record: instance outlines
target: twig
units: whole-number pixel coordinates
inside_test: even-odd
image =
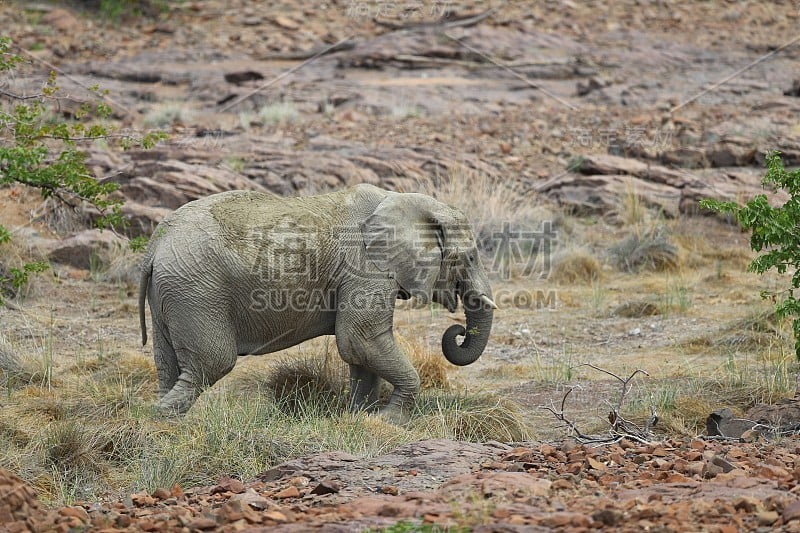
[[[1,94],[10,98],[18,100],[24,100],[40,98],[44,97],[44,95],[40,93],[38,94],[26,96],[19,95],[0,89],[0,94]]]
[[[504,3],[489,9],[481,13],[474,15],[467,15],[450,19],[443,17],[437,21],[431,22],[419,22],[404,24],[398,24],[373,18],[374,23],[388,28],[392,30],[411,30],[435,27],[440,27],[446,29],[460,27],[470,27],[476,25],[492,15],[506,3]]]
[[[121,110],[124,115],[130,115],[126,107],[116,101],[106,94],[93,90],[72,76],[45,60],[37,57],[26,50],[15,45],[15,48],[35,62],[39,63],[47,67],[56,72],[61,76],[69,80],[89,92],[96,95],[112,104]]]

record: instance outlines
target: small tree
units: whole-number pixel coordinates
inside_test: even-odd
[[[52,198],[75,210],[82,202],[92,206],[101,213],[94,223],[101,228],[120,228],[126,223],[121,214],[122,199],[112,195],[118,188],[117,183],[97,180],[86,166],[86,155],[78,146],[99,140],[111,141],[125,148],[135,145],[148,148],[167,136],[163,132],[157,131],[138,136],[117,133],[106,121],[112,111],[102,100],[98,87],[89,88],[97,97],[95,104],[83,103],[74,114],[75,120],[68,120],[48,112],[66,97],[59,96],[55,73],[52,72],[37,95],[20,95],[10,92],[0,85],[0,99],[9,99],[13,105],[0,105],[0,186],[17,183],[38,189],[44,198]],[[10,278],[0,273],[0,282],[11,282],[16,289],[27,282],[29,275],[47,269],[47,263],[36,262],[9,269]],[[24,60],[12,51],[10,38],[0,36],[0,73],[13,71]],[[12,239],[10,232],[0,224],[0,245]]]
[[[758,195],[743,206],[735,202],[726,202],[710,199],[702,200],[699,205],[717,212],[733,214],[743,228],[751,231],[750,245],[753,250],[761,253],[749,265],[748,270],[760,274],[772,269],[783,275],[789,270],[792,274],[789,288],[777,292],[762,291],[761,296],[772,300],[775,304],[776,313],[779,318],[794,317],[792,322],[796,356],[800,361],[800,301],[794,294],[800,287],[800,169],[788,171],[784,168],[779,152],[773,151],[766,154],[767,172],[762,181],[764,188],[783,189],[791,196],[782,206],[774,207],[768,203],[766,195],[762,194]]]

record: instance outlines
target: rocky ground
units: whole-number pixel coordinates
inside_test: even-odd
[[[623,234],[638,203],[683,232],[681,263],[694,297],[694,308],[682,314],[626,317],[610,310],[665,287],[659,277],[640,278],[605,269],[604,294],[592,287],[537,283],[523,276],[497,279],[498,289],[557,288],[555,311],[509,309],[496,321],[493,342],[480,362],[464,371],[469,382],[503,391],[528,407],[562,396],[553,379],[497,370],[568,359],[628,370],[645,365],[658,378],[684,380],[690,368],[719,372],[725,355],[718,342],[733,314],[760,306],[754,280],[744,275],[746,237],[714,220],[698,216],[697,200],[706,197],[741,199],[759,192],[766,149],[781,149],[786,165],[800,165],[800,81],[798,77],[800,5],[794,1],[774,2],[519,2],[269,2],[201,0],[175,3],[165,12],[103,21],[79,8],[14,2],[0,3],[0,25],[31,62],[0,87],[21,94],[33,94],[50,69],[58,70],[60,88],[70,96],[59,111],[70,117],[95,83],[107,90],[115,124],[124,131],[167,130],[171,140],[152,150],[117,151],[100,144],[89,146],[89,165],[95,175],[119,183],[132,236],[148,234],[165,213],[194,198],[229,189],[267,190],[280,194],[310,194],[365,181],[396,190],[508,189],[514,196],[513,215],[501,204],[491,222],[539,223],[546,218],[558,219],[563,248],[579,245],[601,251]],[[595,448],[562,441],[510,444],[437,441],[408,444],[386,455],[361,460],[336,452],[289,461],[252,480],[223,479],[212,487],[169,487],[124,499],[48,510],[36,503],[34,492],[11,474],[0,475],[0,528],[11,530],[283,530],[383,528],[404,521],[491,531],[566,529],[713,531],[800,529],[796,437],[754,442],[672,439],[662,434],[647,445],[628,440]],[[87,213],[75,216],[44,207],[24,191],[4,189],[2,221],[31,250],[57,262],[58,296],[50,299],[46,288],[20,308],[0,309],[5,330],[23,338],[49,317],[56,349],[69,358],[94,335],[136,346],[133,294],[112,285],[95,287],[92,255],[115,247],[121,238],[86,229]],[[408,313],[397,319],[405,330],[435,343],[451,316]],[[574,392],[576,408],[593,408],[617,386],[612,380]],[[530,408],[531,421],[554,438],[552,417]],[[702,250],[691,243],[705,239],[715,250]]]
[[[4,504],[0,509],[0,519],[7,531],[127,530],[132,531],[338,531],[379,530],[405,521],[409,532],[435,526],[456,531],[583,531],[603,529],[618,531],[795,531],[800,529],[798,442],[794,438],[775,443],[758,445],[697,440],[668,440],[654,446],[624,440],[598,449],[566,442],[557,446],[531,443],[507,444],[495,442],[476,444],[439,440],[408,444],[388,454],[366,460],[338,452],[297,459],[268,470],[254,480],[221,479],[218,485],[185,489],[178,486],[130,495],[125,501],[104,504],[90,503],[46,511],[37,504],[34,493],[11,473],[0,474],[0,489]]]

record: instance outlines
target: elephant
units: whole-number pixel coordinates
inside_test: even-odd
[[[435,301],[455,313],[460,298],[464,309],[466,325],[452,324],[442,336],[442,355],[456,366],[475,362],[487,346],[495,308],[491,287],[465,214],[424,194],[387,191],[373,185],[361,184],[326,194],[304,197],[280,197],[269,193],[249,191],[222,192],[187,203],[164,218],[153,232],[142,262],[139,295],[139,312],[143,346],[147,343],[145,304],[150,303],[154,356],[158,377],[158,412],[177,416],[186,412],[202,392],[232,370],[239,356],[273,353],[322,335],[335,335],[338,352],[350,370],[350,403],[352,410],[377,409],[380,378],[394,386],[387,404],[377,412],[387,420],[400,423],[407,420],[420,388],[419,376],[393,337],[393,317],[396,301],[413,297],[424,304]]]

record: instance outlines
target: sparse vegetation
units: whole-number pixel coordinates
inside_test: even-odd
[[[373,415],[349,412],[345,366],[335,353],[320,357],[308,354],[282,359],[227,380],[202,396],[195,407],[182,419],[164,420],[154,417],[150,407],[155,400],[156,370],[150,358],[116,353],[88,358],[54,371],[52,387],[44,384],[37,369],[28,368],[12,356],[15,344],[8,342],[0,345],[0,363],[4,377],[0,415],[0,465],[11,466],[38,487],[51,503],[67,503],[133,487],[151,491],[158,488],[214,482],[221,474],[250,478],[277,463],[297,456],[335,448],[366,456],[382,453],[407,441],[442,437],[472,440],[521,440],[530,434],[516,407],[500,397],[478,393],[454,393],[438,388],[438,371],[426,372],[431,366],[426,356],[414,356],[422,363],[421,374],[436,377],[427,381],[430,387],[419,401],[411,426],[407,430],[384,422]],[[51,421],[46,425],[31,423],[44,417]]]
[[[168,102],[150,110],[144,118],[144,125],[149,128],[168,128],[178,125],[186,125],[193,115],[192,111],[186,107],[185,103],[177,102]]]

